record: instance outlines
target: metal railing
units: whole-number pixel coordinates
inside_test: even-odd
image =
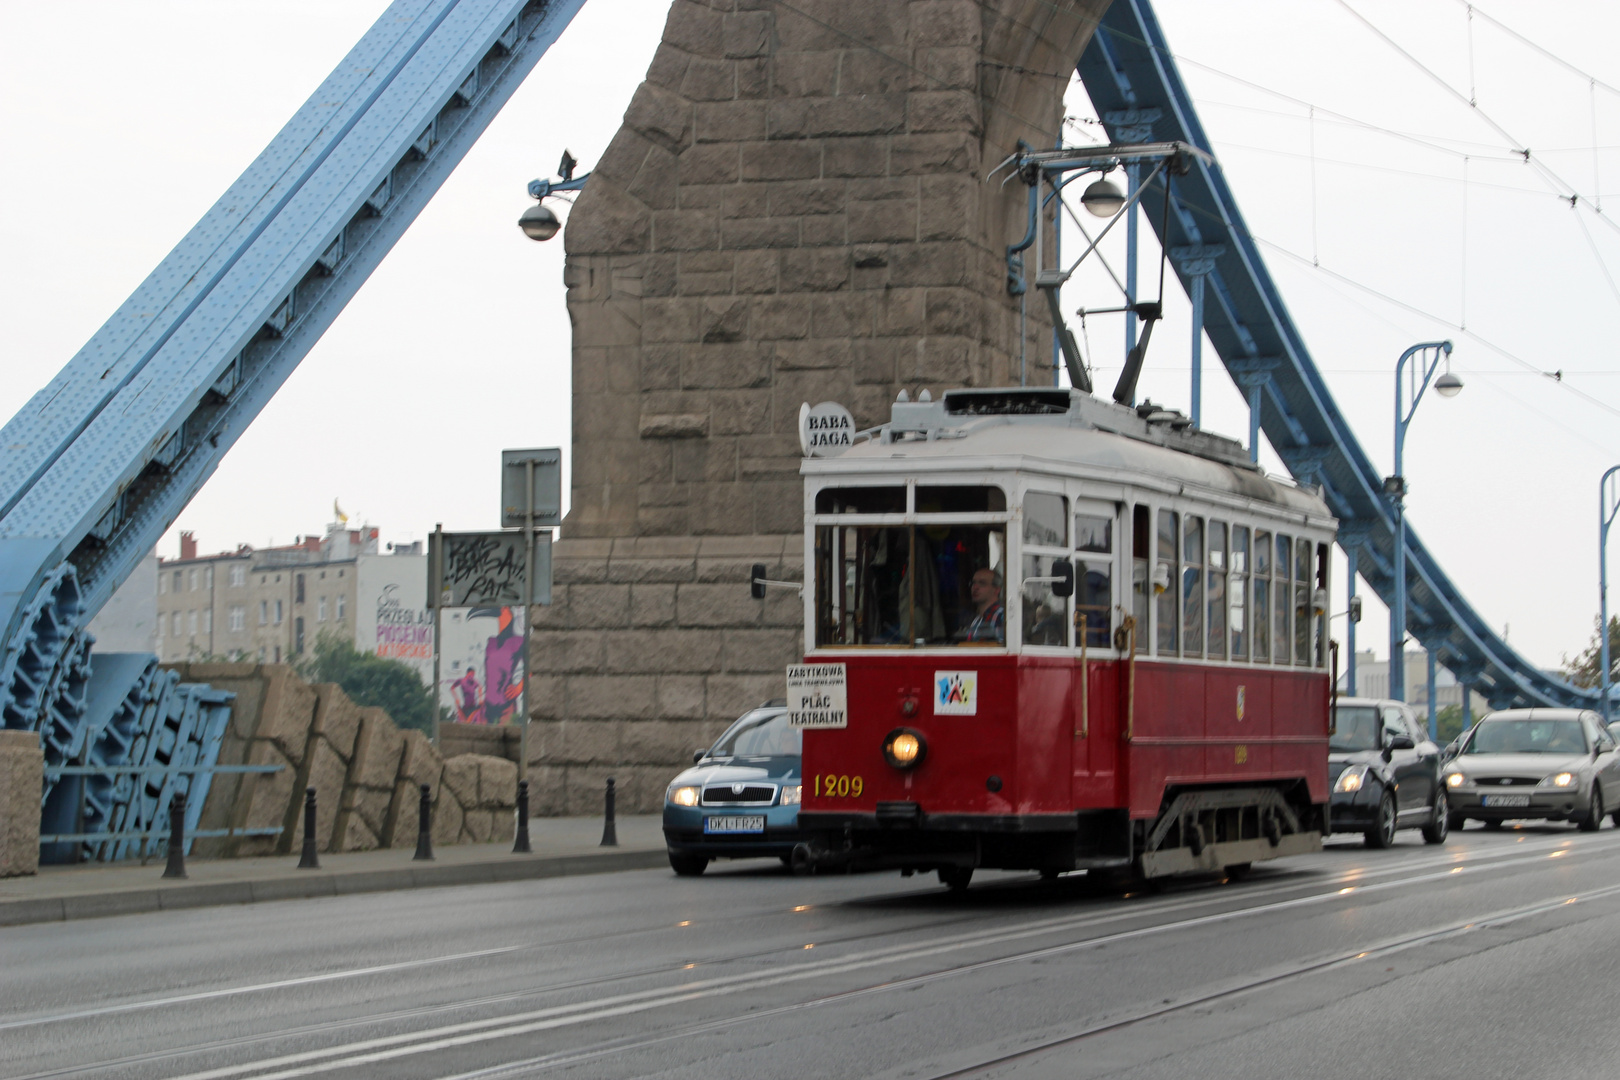
[[[44,775],[52,779],[64,776],[139,776],[144,777],[214,774],[267,774],[283,771],[287,765],[234,765],[144,766],[46,765]],[[40,834],[40,845],[58,843],[96,843],[100,842],[166,840],[172,834],[167,830],[146,829],[117,831]],[[187,830],[186,839],[238,837],[277,836],[285,830],[282,826],[269,827]],[[148,856],[143,846],[141,859]]]

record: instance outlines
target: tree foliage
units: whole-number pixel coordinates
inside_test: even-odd
[[[1597,625],[1598,620],[1594,618],[1594,626],[1588,646],[1572,660],[1567,654],[1563,658],[1563,674],[1578,687],[1598,687],[1601,681],[1601,642]],[[1610,682],[1620,682],[1615,673],[1620,667],[1620,616],[1610,617],[1608,628],[1611,667]]]
[[[319,637],[310,656],[295,666],[299,674],[308,681],[337,683],[355,704],[382,708],[400,729],[414,728],[431,735],[433,702],[431,694],[414,669],[403,663],[357,650],[349,640],[327,632]]]

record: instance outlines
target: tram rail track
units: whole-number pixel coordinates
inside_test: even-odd
[[[1283,882],[1251,882],[1240,889],[1155,897],[1158,902],[995,927],[974,927],[923,948],[912,942],[799,964],[787,972],[748,972],[705,979],[679,986],[658,986],[539,1009],[371,1038],[186,1073],[187,1080],[221,1080],[230,1076],[273,1080],[333,1071],[656,1010],[678,1004],[858,972],[906,958],[948,955],[970,949],[993,948],[1036,937],[1078,933],[1135,918],[1155,919],[1240,900],[1241,906],[1164,921],[962,964],[685,1028],[646,1039],[631,1038],[478,1071],[467,1075],[502,1075],[501,1070],[543,1070],[794,1012],[1048,956],[1330,902],[1341,897],[1388,892],[1463,874],[1495,872],[1571,855],[1601,857],[1620,849],[1620,836],[1606,843],[1576,842],[1565,838],[1487,851],[1409,859],[1397,865]],[[704,960],[692,965],[672,965],[416,1008],[90,1063],[30,1074],[30,1080],[97,1072],[241,1050],[295,1036],[327,1035],[600,985],[676,975],[738,959],[759,959],[784,952],[777,949]],[[875,936],[871,933],[820,942],[817,947],[830,948]],[[939,921],[906,932],[937,932]],[[1303,890],[1306,894],[1272,901],[1267,898]],[[892,941],[893,929],[877,932]],[[476,953],[447,958],[472,960]],[[950,923],[990,920],[985,916]]]

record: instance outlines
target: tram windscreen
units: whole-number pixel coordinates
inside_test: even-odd
[[[941,523],[910,526],[819,526],[816,530],[816,643],[817,647],[951,645],[996,647],[1005,644],[1006,537],[1004,525],[962,525]]]

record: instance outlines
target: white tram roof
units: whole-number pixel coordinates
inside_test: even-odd
[[[1173,492],[1195,487],[1203,492],[1269,504],[1285,514],[1301,514],[1317,525],[1332,526],[1333,516],[1317,490],[1265,474],[1237,441],[1193,428],[1183,415],[1148,403],[1136,408],[1124,407],[1066,387],[947,390],[938,401],[895,401],[890,422],[867,433],[839,457],[806,458],[800,470],[807,477],[874,477],[898,471],[910,473],[997,469],[1089,478]]]

